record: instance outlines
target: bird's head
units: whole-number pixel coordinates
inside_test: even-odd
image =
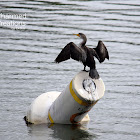
[[[82,33],[78,33],[80,34],[72,34],[75,35],[81,38],[82,40],[83,38],[83,42],[80,44],[85,45],[87,40],[86,36]]]
[[[75,35],[83,39],[86,39],[86,36],[82,33],[78,33],[80,34],[72,34]]]

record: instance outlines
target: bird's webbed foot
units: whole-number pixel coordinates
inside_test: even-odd
[[[90,72],[86,70],[86,66],[85,65],[83,71],[88,72]]]
[[[88,72],[90,72],[84,68],[83,71]]]
[[[89,70],[83,70],[81,71],[89,72]]]

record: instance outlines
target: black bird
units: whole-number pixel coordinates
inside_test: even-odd
[[[90,77],[94,79],[98,79],[99,77],[99,75],[96,69],[95,60],[94,61],[94,56],[98,59],[101,64],[105,59],[106,57],[109,61],[109,55],[107,49],[103,43],[102,41],[98,41],[97,47],[95,48],[89,48],[85,45],[87,41],[87,40],[86,36],[82,33],[78,33],[80,34],[73,34],[79,36],[82,40],[82,42],[81,42],[79,47],[77,46],[72,42],[68,43],[62,50],[55,60],[56,63],[59,63],[63,61],[67,60],[71,58],[77,61],[81,61],[83,63],[84,67],[84,72],[87,65],[90,69],[89,74]]]

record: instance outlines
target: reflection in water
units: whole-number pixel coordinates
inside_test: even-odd
[[[52,139],[69,140],[79,140],[92,139],[98,136],[96,135],[90,134],[87,129],[87,126],[85,125],[70,125],[54,124],[42,124],[40,125],[28,125],[28,131],[29,135],[33,138],[40,139],[44,139],[46,136],[46,138],[50,137]]]

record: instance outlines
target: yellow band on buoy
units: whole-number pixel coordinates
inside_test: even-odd
[[[79,99],[78,97],[72,88],[72,81],[71,81],[69,86],[70,92],[72,96],[75,100],[77,102],[82,105],[86,106],[90,106],[89,105],[88,103],[83,101],[84,100]]]
[[[48,116],[51,123],[55,123],[54,122],[51,116],[49,110],[48,112]]]

